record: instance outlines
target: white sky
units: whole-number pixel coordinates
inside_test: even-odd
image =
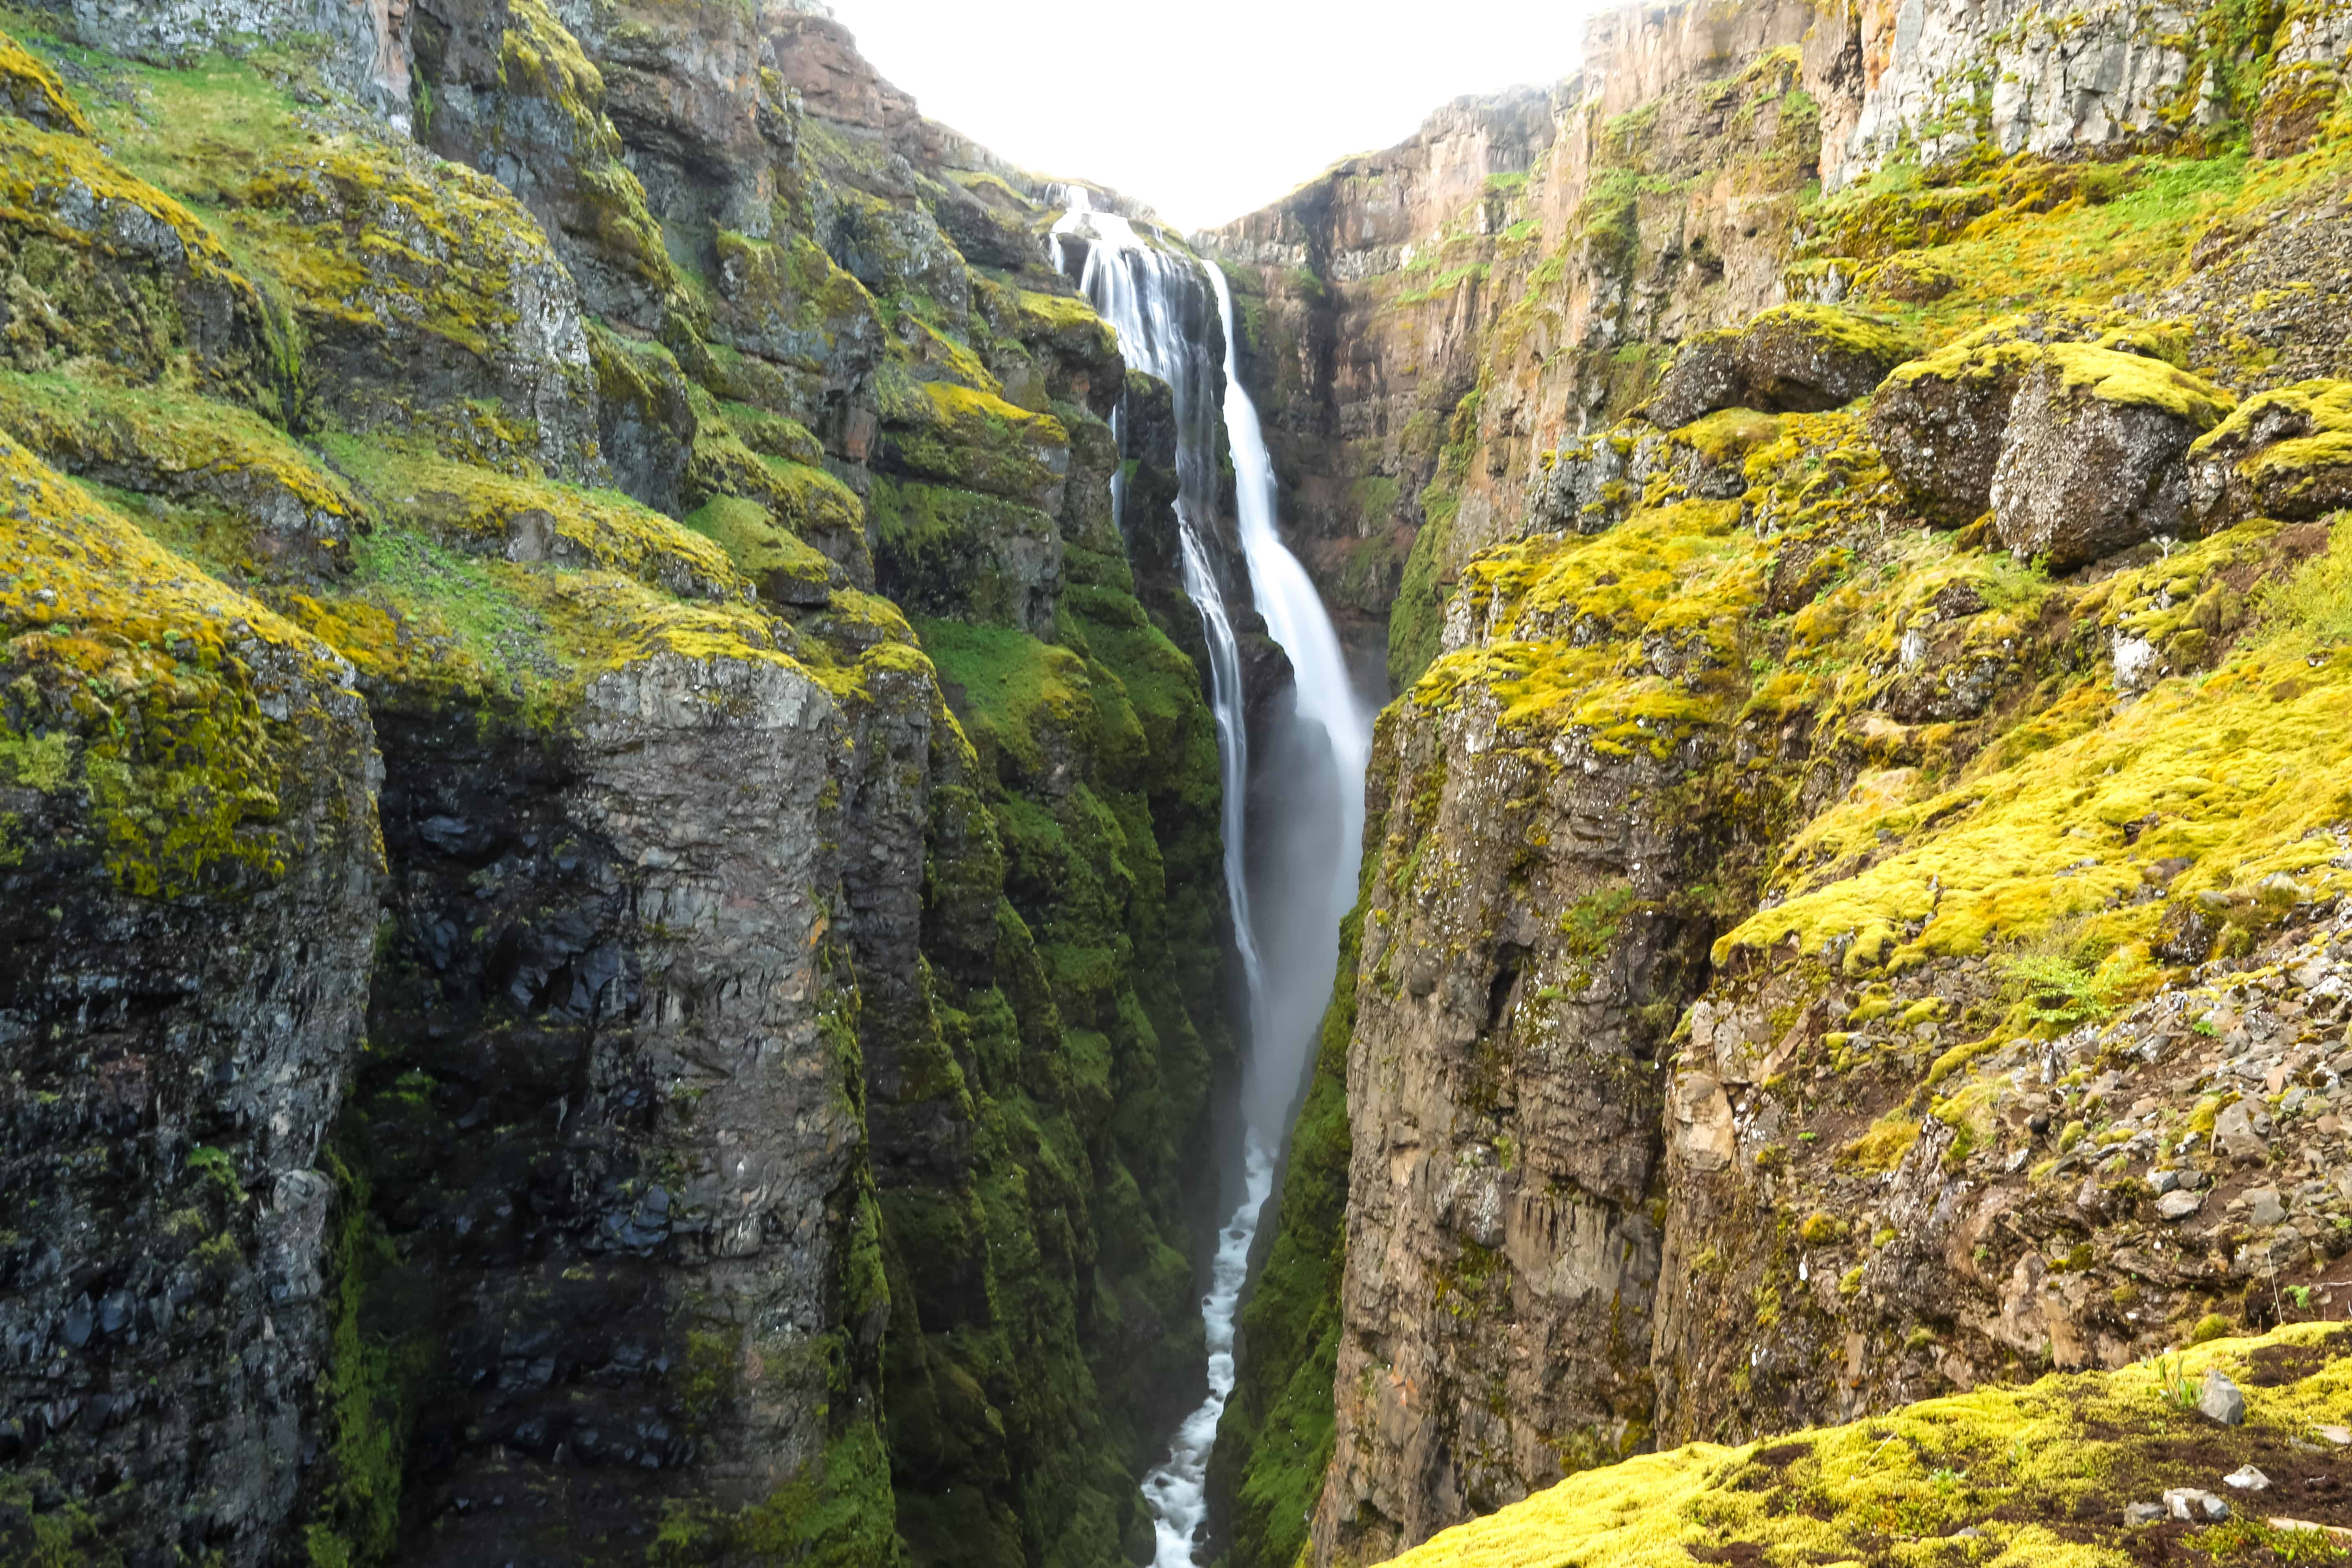
[[[1094,181],[1143,200],[1186,230],[1218,224],[1258,209],[1347,154],[1394,145],[1449,99],[1523,83],[1549,83],[1573,71],[1589,0],[1199,0],[1175,5],[1114,0],[1055,9],[1022,0],[829,0],[839,19],[856,34],[862,52],[888,79],[916,97],[925,113],[1035,172]]]

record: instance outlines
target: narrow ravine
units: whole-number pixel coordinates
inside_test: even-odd
[[[1355,896],[1370,719],[1351,685],[1335,626],[1306,572],[1279,537],[1275,475],[1255,410],[1238,376],[1240,341],[1229,288],[1221,272],[1174,248],[1147,241],[1126,216],[1096,211],[1088,191],[1074,186],[1054,239],[1057,265],[1082,242],[1081,289],[1117,331],[1126,363],[1171,386],[1178,432],[1179,532],[1184,587],[1203,619],[1223,786],[1224,868],[1249,1007],[1243,1078],[1244,1195],[1220,1236],[1204,1313],[1208,1395],[1173,1434],[1168,1457],[1142,1483],[1155,1522],[1155,1568],[1193,1568],[1206,1511],[1205,1478],[1220,1420],[1234,1384],[1234,1327],[1254,1242],[1337,959],[1339,924]],[[1252,600],[1296,675],[1295,702],[1270,726],[1273,754],[1254,796],[1241,648],[1207,529],[1218,499],[1215,432],[1221,417],[1234,462],[1238,532]]]

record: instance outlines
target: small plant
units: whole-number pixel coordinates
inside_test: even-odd
[[[2199,1395],[2197,1384],[2189,1376],[2182,1358],[2176,1352],[2168,1352],[2152,1358],[2147,1363],[2155,1379],[2157,1395],[2163,1402],[2176,1408],[2188,1410],[2196,1408]]]
[[[2001,973],[2024,1004],[2031,1022],[2063,1029],[2100,1019],[2112,1008],[2111,990],[2092,971],[2068,958],[2048,953],[2012,954],[2002,961]]]
[[[2329,551],[2307,562],[2292,575],[2266,589],[2261,600],[2264,618],[2282,630],[2300,634],[2318,645],[2352,641],[2352,529],[2338,526],[2332,531]]]
[[[2217,1037],[2220,1031],[2210,1016],[2199,1017],[2191,1026],[2193,1032],[2204,1037]]]
[[[2315,1296],[2314,1287],[2306,1286],[2288,1287],[2284,1292],[2286,1299],[2292,1302],[2298,1311],[2307,1311],[2311,1310]]]

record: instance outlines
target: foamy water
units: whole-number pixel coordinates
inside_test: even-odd
[[[1154,1568],[1194,1568],[1193,1543],[1206,1515],[1205,1475],[1222,1413],[1235,1384],[1234,1315],[1247,1275],[1248,1257],[1273,1178],[1273,1158],[1254,1132],[1248,1141],[1245,1196],[1219,1238],[1210,1293],[1203,1299],[1202,1314],[1207,1334],[1209,1396],[1178,1428],[1168,1458],[1146,1478],[1141,1488],[1156,1519]]]

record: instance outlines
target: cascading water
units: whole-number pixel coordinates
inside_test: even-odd
[[[1093,211],[1087,191],[1074,186],[1053,241],[1055,265],[1065,266],[1065,237],[1088,242],[1080,287],[1117,331],[1126,363],[1171,386],[1178,434],[1178,531],[1183,586],[1202,617],[1221,762],[1226,880],[1247,994],[1250,1036],[1244,1068],[1244,1195],[1220,1237],[1204,1310],[1209,1395],[1174,1434],[1168,1457],[1142,1487],[1155,1517],[1155,1568],[1194,1568],[1195,1540],[1206,1513],[1204,1479],[1221,1414],[1235,1383],[1234,1322],[1261,1212],[1272,1186],[1275,1160],[1335,973],[1339,926],[1355,897],[1370,720],[1354,693],[1335,630],[1305,571],[1276,531],[1275,478],[1256,412],[1239,381],[1235,312],[1222,272],[1143,241],[1125,217]],[[1222,410],[1237,479],[1238,531],[1252,594],[1271,634],[1289,657],[1297,678],[1296,707],[1273,739],[1282,787],[1265,793],[1254,819],[1241,650],[1205,530],[1216,502],[1215,423],[1219,410],[1216,357],[1204,311],[1194,311],[1204,269],[1212,288],[1224,351]],[[1114,481],[1114,507],[1124,506],[1124,481]]]

